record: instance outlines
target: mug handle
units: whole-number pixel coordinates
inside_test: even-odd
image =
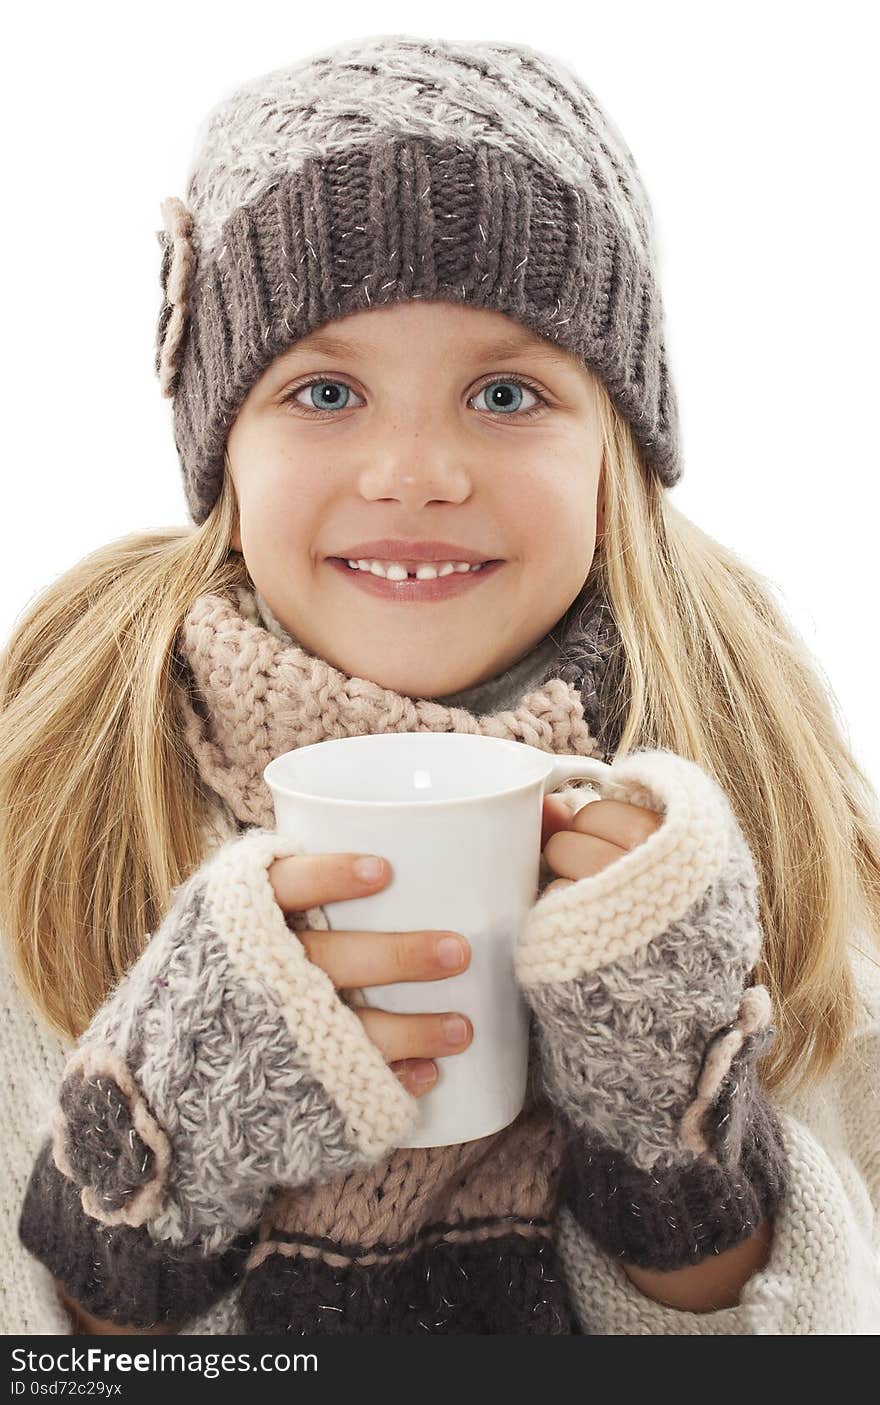
[[[544,779],[543,794],[545,796],[571,780],[582,778],[595,781],[600,784],[607,782],[612,776],[612,766],[594,758],[567,756],[558,759],[549,769]]]

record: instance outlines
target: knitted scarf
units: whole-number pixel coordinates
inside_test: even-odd
[[[523,741],[548,752],[609,757],[614,750],[613,724],[619,720],[620,699],[614,695],[619,642],[610,607],[602,591],[582,592],[557,627],[561,655],[538,690],[525,695],[517,708],[479,717],[442,701],[407,696],[365,679],[350,676],[263,625],[254,590],[238,586],[229,598],[209,593],[198,598],[189,609],[179,634],[178,647],[193,686],[184,707],[185,735],[203,780],[225,801],[242,824],[274,826],[273,800],[261,774],[271,759],[286,751],[330,739],[376,733],[427,731],[474,733]]]

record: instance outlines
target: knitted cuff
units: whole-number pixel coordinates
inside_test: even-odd
[[[206,1254],[198,1247],[175,1249],[154,1242],[146,1228],[110,1227],[84,1213],[76,1186],[55,1167],[50,1139],[45,1140],[28,1181],[18,1223],[19,1241],[64,1284],[71,1297],[91,1314],[121,1326],[131,1326],[139,1329],[164,1325],[181,1326],[212,1306],[242,1278],[247,1255],[256,1236],[255,1229],[241,1236],[219,1254]]]

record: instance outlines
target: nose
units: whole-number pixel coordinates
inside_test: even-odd
[[[409,509],[416,510],[431,502],[443,501],[459,503],[467,499],[472,490],[472,476],[463,459],[460,445],[456,445],[451,437],[439,431],[429,432],[422,427],[408,432],[405,428],[389,431],[387,440],[373,447],[369,465],[360,471],[359,486],[362,496],[371,501],[396,500]]]

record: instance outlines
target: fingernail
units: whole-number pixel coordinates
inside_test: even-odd
[[[455,970],[462,966],[464,955],[463,945],[459,939],[450,936],[439,939],[436,950],[438,962],[444,969]]]
[[[443,1026],[444,1036],[451,1045],[461,1044],[467,1038],[468,1030],[466,1022],[459,1016],[453,1016],[444,1020]]]
[[[355,862],[354,867],[355,874],[360,879],[367,882],[373,882],[381,876],[384,867],[382,859],[377,857],[362,857]]]
[[[421,1061],[411,1066],[411,1078],[414,1084],[421,1086],[428,1084],[434,1081],[437,1073],[436,1067],[432,1061]]]

